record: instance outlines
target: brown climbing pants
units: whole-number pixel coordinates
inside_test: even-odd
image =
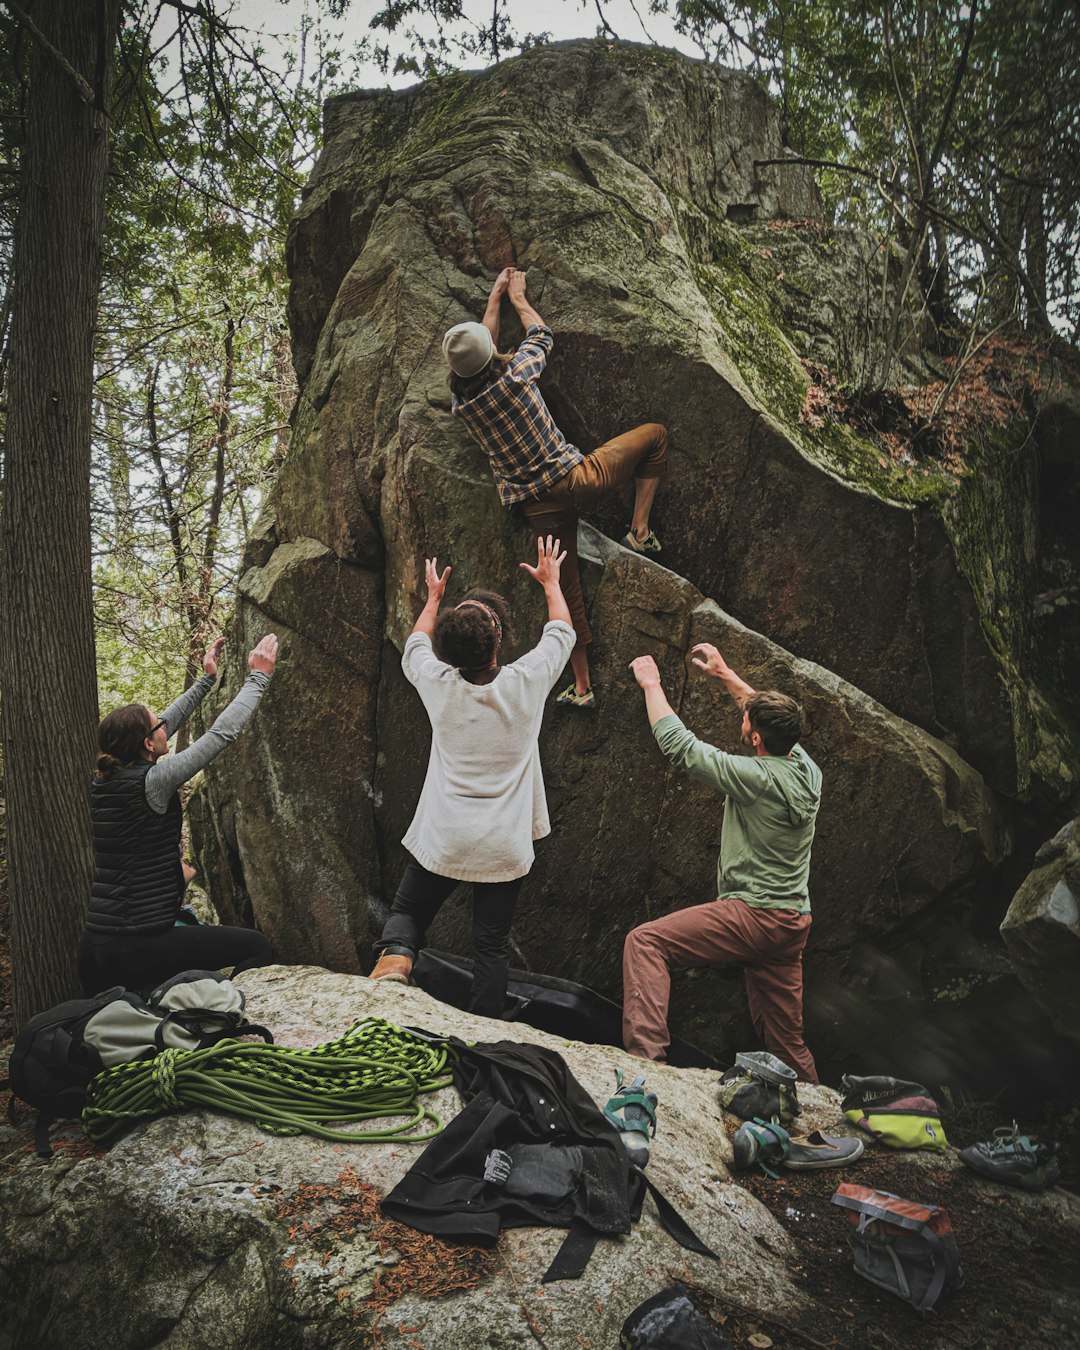
[[[666,474],[667,431],[660,423],[646,423],[618,436],[596,448],[566,476],[539,498],[521,504],[530,526],[537,536],[552,536],[560,540],[567,556],[562,564],[560,582],[577,637],[577,646],[584,646],[591,642],[592,634],[585,612],[578,564],[577,531],[579,515],[612,488],[633,478],[660,478]]]
[[[767,1050],[795,1069],[803,1082],[818,1083],[816,1066],[803,1038],[802,957],[812,916],[792,909],[758,908],[731,897],[679,910],[631,930],[625,939],[623,958],[623,1041],[627,1051],[642,1058],[663,1061],[670,1039],[667,1022],[671,971],[725,963],[742,963],[751,1019]]]

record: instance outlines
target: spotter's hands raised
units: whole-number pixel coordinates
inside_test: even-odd
[[[535,567],[526,562],[521,562],[520,567],[543,587],[559,584],[562,563],[567,555],[565,550],[560,552],[561,541],[549,535],[546,539],[542,536],[537,537],[538,560]]]

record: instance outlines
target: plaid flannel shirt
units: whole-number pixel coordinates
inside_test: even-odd
[[[452,413],[461,418],[472,437],[481,445],[487,455],[503,506],[540,497],[586,457],[582,451],[568,442],[555,423],[535,383],[545,368],[554,337],[549,327],[532,324],[502,376],[468,401],[452,396]]]

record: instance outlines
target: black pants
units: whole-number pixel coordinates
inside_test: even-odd
[[[472,991],[468,1011],[499,1019],[503,1015],[507,983],[509,937],[517,899],[525,877],[503,882],[473,882],[473,940],[474,970]],[[426,932],[442,905],[462,882],[430,872],[415,860],[410,860],[399,887],[380,939],[374,946],[376,959],[385,951],[415,957],[424,944]]]
[[[273,951],[269,940],[259,932],[245,928],[215,925],[183,925],[148,934],[106,934],[86,930],[82,936],[78,958],[78,972],[87,997],[118,984],[129,990],[148,990],[175,974],[194,969],[216,970],[233,966],[235,973],[273,963]]]

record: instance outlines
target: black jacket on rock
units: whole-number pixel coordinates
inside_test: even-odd
[[[427,1147],[382,1203],[383,1213],[420,1231],[473,1244],[494,1244],[501,1227],[543,1226],[570,1227],[570,1233],[544,1278],[544,1282],[581,1276],[599,1236],[625,1234],[640,1214],[646,1188],[655,1196],[664,1228],[685,1247],[714,1256],[630,1160],[619,1135],[554,1050],[510,1041],[468,1046],[457,1040],[418,1033],[445,1042],[454,1053],[452,1069],[455,1084],[468,1104]]]

